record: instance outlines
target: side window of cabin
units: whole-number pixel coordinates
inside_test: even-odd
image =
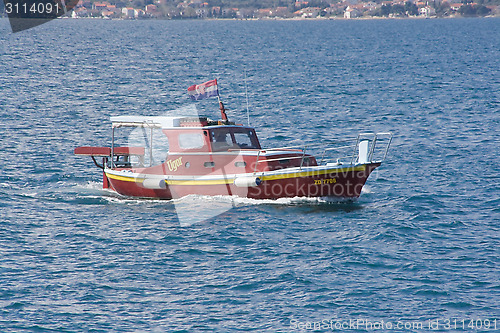
[[[233,148],[233,143],[231,135],[229,131],[228,130],[218,129],[220,130],[213,131],[211,132],[212,148],[213,151],[224,151],[228,149]]]
[[[241,133],[236,132],[234,135],[236,142],[237,145],[241,148],[252,148],[252,146],[251,137],[247,134],[249,133]]]
[[[204,147],[204,137],[202,133],[181,133],[183,134],[179,134],[178,140],[179,144],[180,149],[200,149]]]
[[[239,132],[235,132],[234,135],[236,142],[236,143],[240,148],[247,149],[259,149],[256,138],[254,136],[253,131],[249,131]]]

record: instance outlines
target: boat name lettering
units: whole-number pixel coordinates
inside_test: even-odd
[[[337,182],[336,178],[330,178],[326,179],[320,179],[314,180],[314,185],[329,184],[335,184]]]
[[[169,160],[167,161],[167,165],[170,171],[174,172],[177,171],[178,167],[182,165],[182,157],[180,157],[174,160]]]

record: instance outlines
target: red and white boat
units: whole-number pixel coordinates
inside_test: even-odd
[[[392,133],[360,134],[347,145],[349,140],[334,141],[335,145],[322,148],[316,157],[308,153],[314,149],[310,146],[299,146],[267,149],[262,147],[254,128],[228,122],[222,103],[218,100],[223,120],[213,121],[205,117],[121,116],[111,117],[112,129],[112,147],[77,147],[74,154],[91,156],[95,164],[103,170],[103,188],[113,190],[124,196],[167,199],[178,198],[191,194],[206,195],[232,195],[257,199],[275,199],[287,197],[321,197],[356,198],[360,196],[361,191],[371,172],[384,161],[392,139]],[[115,145],[116,131],[121,128],[136,128],[145,135],[145,147]],[[161,158],[161,162],[154,162],[155,145],[153,132],[161,133],[168,142],[168,150]],[[333,152],[346,150],[350,153],[343,160],[336,157],[330,158]]]

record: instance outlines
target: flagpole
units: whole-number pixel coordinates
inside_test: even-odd
[[[217,96],[219,104],[219,107],[221,112],[222,122],[223,120],[226,124],[229,122],[226,114],[224,106],[220,98],[219,92],[217,79],[215,79],[215,82],[217,86]]]

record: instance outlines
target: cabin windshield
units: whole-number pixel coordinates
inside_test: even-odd
[[[229,149],[261,149],[259,144],[254,130],[246,128],[230,128],[215,128],[210,131],[210,136],[212,148],[212,151],[226,151]]]

